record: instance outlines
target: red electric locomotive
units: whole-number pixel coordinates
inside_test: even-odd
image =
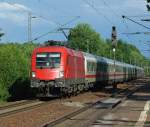
[[[45,47],[41,47],[37,48],[33,51],[32,57],[31,76],[31,87],[37,89],[38,91],[38,96],[43,97],[57,96],[61,96],[61,94],[68,94],[73,92],[75,93],[78,89],[76,84],[83,84],[85,79],[84,59],[82,52],[69,49],[65,47],[59,46],[49,46]]]

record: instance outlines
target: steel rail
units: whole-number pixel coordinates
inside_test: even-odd
[[[2,107],[1,106],[0,113],[0,117],[4,117],[18,113],[30,110],[35,108],[39,108],[38,107],[53,103],[55,103],[57,99],[56,100],[44,101],[36,101],[38,100],[23,102],[25,103],[20,103],[17,105],[18,104],[13,104],[15,105],[11,107],[11,105],[9,106],[4,107],[6,106]]]
[[[12,103],[13,104],[8,104],[0,106],[0,110],[3,110],[9,108],[16,107],[21,105],[26,104],[37,101],[35,100],[23,100],[25,101],[20,101]]]

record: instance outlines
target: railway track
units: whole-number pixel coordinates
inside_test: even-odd
[[[57,102],[55,101],[59,99],[55,99],[55,100],[48,101],[44,102],[46,101],[32,100],[27,100],[20,102],[15,103],[8,105],[4,106],[0,106],[0,117],[4,117],[7,116],[21,112],[33,109],[41,106],[44,105],[55,102]],[[88,104],[87,106],[80,109],[67,115],[68,116],[64,116],[55,121],[52,122],[45,125],[43,126],[46,127],[53,126],[66,120],[71,117],[75,116],[99,104],[99,102],[97,102],[93,104]],[[128,92],[127,91],[131,90],[133,86],[129,86],[128,88],[121,90],[117,91],[111,95],[108,96],[103,98],[102,100],[108,99],[109,98],[113,98],[125,95],[127,95]],[[130,92],[129,94],[131,94]]]
[[[41,126],[44,127],[51,127],[59,125],[57,126],[60,127],[58,126],[62,124],[60,123],[65,123],[65,122],[70,120],[71,121],[73,117],[77,116],[89,110],[90,109],[97,108],[95,109],[102,108],[111,109],[117,105],[118,104],[125,100],[125,99],[137,90],[138,90],[139,86],[129,86],[128,88],[121,90],[117,91],[114,93],[106,97],[102,98],[103,99],[92,104],[90,104],[84,107],[77,110],[66,115],[61,117],[56,120],[51,122]],[[108,100],[110,99],[111,101],[115,101],[117,102],[114,103],[106,104],[102,103]],[[113,99],[116,98],[120,98],[117,101],[116,100]]]
[[[36,108],[49,103],[55,102],[57,100],[52,100],[47,102],[36,100],[23,100],[25,101],[18,102],[11,104],[6,105],[4,106],[0,106],[0,117],[4,117],[7,116],[21,112],[33,109],[34,108]],[[88,105],[88,106],[78,111],[75,114],[82,112],[85,110],[87,110],[87,109],[92,107],[94,105],[92,104],[93,105]],[[112,95],[113,97],[114,95],[114,94]],[[117,91],[120,92],[122,91]],[[118,93],[114,93],[116,94]]]
[[[0,117],[3,117],[7,116],[21,112],[33,109],[34,108],[39,107],[46,104],[51,103],[52,103],[52,101],[44,102],[45,101],[31,100],[28,100],[24,101],[8,105],[4,106],[1,106],[0,109]]]
[[[2,110],[13,107],[25,104],[30,103],[33,101],[34,102],[36,100],[25,100],[21,101],[13,102],[10,104],[9,103],[4,105],[0,106],[0,110]]]

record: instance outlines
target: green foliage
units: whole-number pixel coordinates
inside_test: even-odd
[[[127,63],[135,64],[140,65],[141,61],[144,61],[144,57],[143,56],[140,52],[134,45],[128,44],[128,43],[121,40],[118,40],[116,50],[116,59],[120,61],[123,61]],[[110,58],[113,58],[112,46],[110,45],[112,45],[110,40],[106,40],[107,42],[108,47],[109,45],[109,49],[107,49],[111,52],[111,56],[107,56]]]
[[[1,44],[0,47],[0,100],[5,100],[9,98],[7,97],[11,97],[10,93],[9,92],[10,89],[18,79],[27,80],[25,79],[29,78],[30,60],[31,53],[35,46],[35,45],[31,43],[30,44],[24,43],[26,44],[9,43],[7,44]]]
[[[86,24],[78,24],[75,28],[71,30],[68,38],[69,43],[69,47],[70,47],[77,50],[82,50],[82,51],[91,53],[98,54],[99,50],[103,48],[101,47],[100,46],[102,42],[103,44],[103,40],[100,39],[100,35],[96,32],[94,31],[96,30],[92,29],[90,25]]]

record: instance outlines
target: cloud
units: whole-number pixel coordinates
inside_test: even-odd
[[[26,19],[27,21],[27,19],[24,14],[23,16],[21,13],[15,14],[17,13],[0,13],[0,18],[1,18],[5,20],[9,20],[19,25],[22,25],[23,24]]]
[[[31,9],[21,4],[17,4],[17,3],[12,4],[5,2],[0,2],[0,19],[7,20],[7,21],[11,21],[16,24],[19,25],[24,25],[25,20],[27,20],[27,14],[25,14],[31,10]]]
[[[3,19],[5,23],[5,20],[10,21],[13,23],[15,23],[15,25],[19,25],[23,26],[27,25],[27,19],[28,21],[27,13],[32,11],[31,10],[31,9],[27,7],[24,5],[16,3],[13,4],[5,2],[0,2],[0,19]],[[55,26],[55,23],[51,21],[48,21],[40,16],[35,16],[38,18],[36,19],[40,19],[42,20],[35,20],[37,21],[33,24],[35,25],[39,25],[39,24],[41,25],[42,23],[42,25],[46,23],[48,23],[52,26]]]
[[[0,11],[30,11],[31,9],[23,5],[15,3],[13,4],[5,2],[0,2]]]

